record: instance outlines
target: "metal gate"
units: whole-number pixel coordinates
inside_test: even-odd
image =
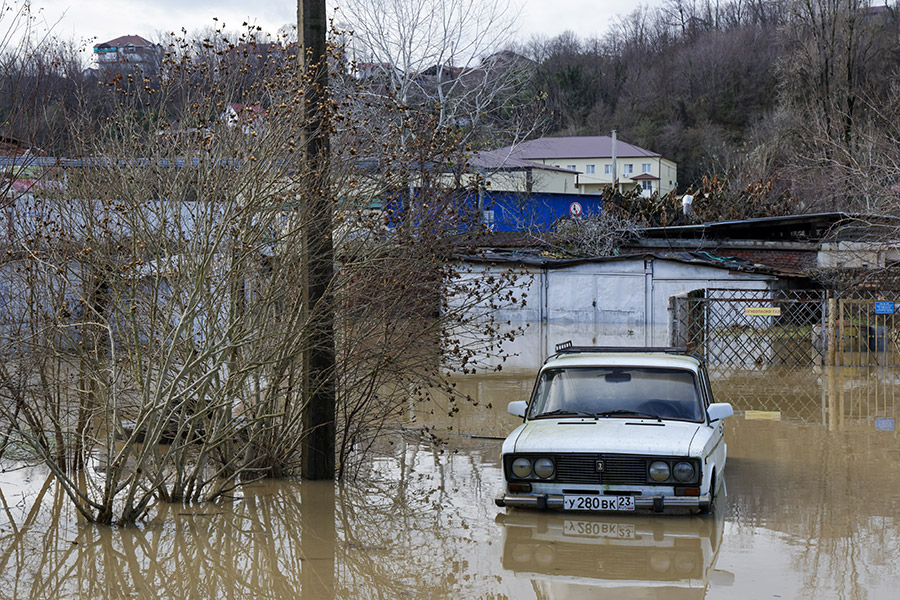
[[[900,324],[895,315],[900,302],[895,302],[891,293],[879,292],[857,293],[850,297],[832,297],[823,290],[741,290],[705,289],[672,298],[671,343],[678,346],[686,346],[706,359],[717,396],[752,415],[820,422],[831,427],[847,427],[854,424],[892,430],[900,387]]]

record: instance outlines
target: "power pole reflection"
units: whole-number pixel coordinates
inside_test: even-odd
[[[335,499],[334,483],[330,481],[307,481],[300,483],[301,513],[301,597],[305,600],[333,599],[335,595]]]

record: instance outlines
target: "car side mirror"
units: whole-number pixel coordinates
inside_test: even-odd
[[[508,404],[508,411],[511,415],[519,417],[524,419],[527,409],[527,401],[513,401]]]
[[[707,413],[710,421],[712,422],[724,419],[733,416],[734,412],[732,405],[729,403],[712,403],[707,409]]]
[[[713,569],[709,577],[710,582],[714,585],[720,587],[729,587],[733,585],[735,580],[735,575],[731,572],[725,570]]]

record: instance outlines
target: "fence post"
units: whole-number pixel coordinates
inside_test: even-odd
[[[836,301],[833,297],[831,291],[829,291],[827,301],[826,317],[827,321],[826,326],[826,342],[824,346],[826,350],[826,364],[830,366],[834,366],[836,357],[836,327],[835,319],[836,311]]]
[[[836,430],[837,418],[836,406],[837,402],[836,361],[836,344],[839,343],[836,337],[836,325],[837,303],[830,290],[827,292],[827,303],[826,350],[827,382],[826,380],[828,403],[828,429],[832,431]]]

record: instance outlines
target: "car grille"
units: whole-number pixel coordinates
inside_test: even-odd
[[[639,547],[597,545],[562,542],[554,545],[555,553],[550,564],[537,564],[533,559],[526,561],[517,557],[514,551],[525,547],[536,553],[539,547],[538,543],[518,542],[504,548],[503,567],[514,570],[548,573],[557,576],[567,575],[583,577],[588,574],[603,580],[633,580],[676,581],[702,577],[704,565],[701,549],[692,547],[684,550],[655,547],[645,539]],[[657,563],[650,563],[653,558],[657,559]],[[669,599],[670,593],[663,596]],[[660,564],[659,559],[665,560]]]
[[[560,483],[587,484],[634,485],[647,484],[646,465],[646,458],[629,455],[601,454],[592,453],[556,454],[556,481]],[[603,461],[603,469],[600,474],[596,469],[597,461]]]

